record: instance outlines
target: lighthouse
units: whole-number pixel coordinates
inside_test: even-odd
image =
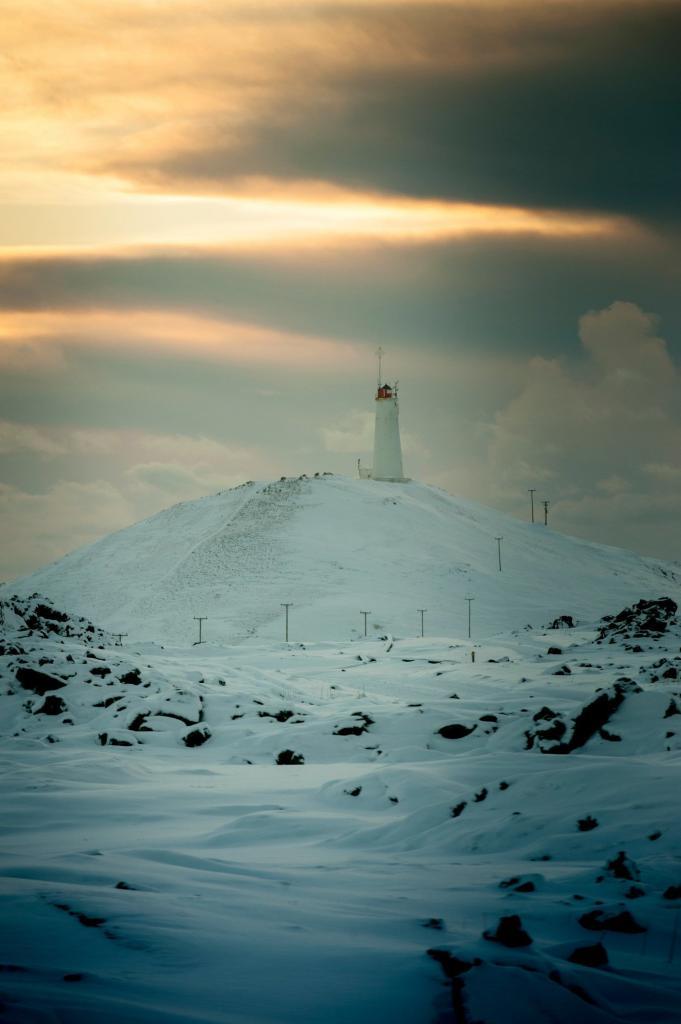
[[[403,473],[403,469],[399,425],[399,416],[397,384],[390,385],[382,382],[382,360],[383,350],[378,348],[378,376],[375,400],[375,418],[373,468],[362,468],[358,460],[359,475],[361,479],[369,479],[392,482],[408,482]]]

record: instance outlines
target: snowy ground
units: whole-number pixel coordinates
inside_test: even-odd
[[[13,1023],[218,1022],[229,1024],[364,1024],[588,1022],[677,1022],[681,995],[681,828],[677,806],[681,753],[681,627],[675,618],[642,630],[640,617],[612,624],[599,644],[596,623],[578,629],[517,631],[474,647],[459,638],[373,638],[345,643],[115,647],[107,634],[88,632],[86,624],[38,617],[27,630],[31,601],[5,608],[6,635],[0,659],[2,762],[2,878],[5,927],[0,936],[0,1020]],[[482,937],[512,915],[500,937],[532,944],[511,946]]]

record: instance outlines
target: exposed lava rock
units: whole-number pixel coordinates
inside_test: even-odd
[[[674,900],[681,899],[681,885],[672,885],[667,888],[663,894],[663,899]]]
[[[90,669],[90,673],[91,675],[103,677],[107,675],[111,674],[111,669],[107,666],[96,666]]]
[[[603,944],[599,942],[593,945],[583,946],[575,948],[568,958],[569,961],[584,966],[596,968],[607,966],[609,962],[607,951]]]
[[[295,753],[294,751],[288,749],[281,752],[277,755],[276,762],[277,765],[297,765],[304,764],[304,759],[303,755]]]
[[[640,875],[639,871],[635,863],[627,856],[625,851],[620,851],[617,856],[606,864],[606,868],[615,878],[633,881],[639,879]]]
[[[575,719],[571,736],[567,741],[543,750],[544,753],[555,754],[566,754],[582,747],[601,729],[607,724],[612,716],[623,703],[628,693],[639,693],[642,689],[632,682],[617,682],[611,689],[603,692],[581,710]]]
[[[33,692],[40,696],[44,696],[48,691],[52,691],[63,688],[66,684],[62,681],[55,678],[43,672],[24,666],[20,666],[16,671],[15,675],[22,688]]]
[[[656,639],[663,635],[675,620],[678,605],[669,596],[653,600],[642,600],[635,604],[625,608],[615,616],[607,616],[602,619],[603,624],[600,629],[597,637],[597,641],[611,640],[616,637],[630,639],[645,637]]]
[[[294,716],[295,712],[288,710],[281,710],[275,713],[271,713],[264,711],[259,711],[258,716],[262,718],[272,718],[279,722],[284,723]]]
[[[578,830],[581,832],[585,832],[590,831],[598,827],[598,820],[591,815],[587,815],[586,817],[577,821]]]
[[[67,706],[61,698],[53,694],[46,696],[42,706],[33,713],[36,714],[44,714],[53,716],[60,715],[67,711]]]
[[[532,944],[532,939],[529,935],[522,927],[522,923],[521,918],[517,915],[508,915],[500,918],[495,933],[488,930],[483,932],[483,936],[486,940],[496,942],[510,948],[515,948],[524,947]]]
[[[135,668],[119,677],[121,683],[129,685],[138,685],[141,681],[141,674],[139,669]]]
[[[438,734],[447,739],[458,739],[463,738],[471,734],[476,728],[476,724],[470,727],[460,724],[451,724],[442,727],[438,730]]]
[[[354,712],[352,716],[360,719],[361,724],[337,728],[332,735],[341,736],[347,736],[351,735],[358,736],[367,732],[370,726],[374,724],[374,720],[369,716],[361,712]]]
[[[194,729],[183,736],[183,742],[185,746],[190,748],[197,747],[202,745],[211,738],[211,733],[207,726],[202,726],[204,727]]]
[[[574,628],[575,626],[574,618],[569,615],[561,615],[554,620],[549,626],[550,629]]]
[[[462,814],[464,810],[467,805],[467,801],[462,801],[456,805],[452,808],[451,815],[453,818],[457,818]]]
[[[596,909],[582,915],[579,919],[579,923],[584,929],[595,931],[609,931],[627,934],[635,934],[645,932],[646,927],[638,923],[627,909],[616,914],[608,916],[603,910]]]
[[[562,655],[562,648],[556,646],[552,646],[548,648],[547,653],[549,655]]]

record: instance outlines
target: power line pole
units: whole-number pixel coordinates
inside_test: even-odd
[[[465,600],[468,604],[468,638],[471,639],[471,607],[472,601],[476,598],[472,597],[466,597]]]
[[[543,500],[542,503],[544,510],[544,525],[547,526],[548,524],[548,511],[550,503],[549,500]]]
[[[290,602],[288,603],[281,603],[281,606],[285,608],[285,642],[288,642],[289,638],[289,609],[294,603]]]
[[[498,564],[499,572],[503,571],[502,570],[501,547],[501,543],[504,537],[502,536],[494,538],[497,542],[498,548]]]
[[[529,488],[528,490],[530,494],[531,498],[531,522],[533,523],[535,522],[534,505],[534,494],[537,488]]]
[[[194,620],[199,622],[199,638],[195,645],[203,643],[202,634],[202,622],[208,618],[205,616],[194,616]]]
[[[370,609],[369,611],[360,611],[360,614],[364,616],[364,635],[366,638],[367,634],[367,618],[368,614],[372,614],[371,613]]]
[[[428,610],[426,609],[418,609],[416,610],[420,613],[421,619],[421,636],[423,639],[424,635],[424,613]]]
[[[129,635],[126,633],[113,633],[112,635],[117,638],[115,646],[123,646],[122,642],[123,638]]]

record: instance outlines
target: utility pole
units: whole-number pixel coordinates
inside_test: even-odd
[[[377,350],[378,364],[378,376],[377,381],[379,389],[382,383],[382,359],[384,351],[380,345]]]
[[[534,494],[537,488],[529,488],[528,490],[530,494],[531,498],[531,522],[533,523],[535,522],[534,505]]]
[[[428,610],[426,609],[418,609],[416,610],[420,613],[421,619],[421,636],[423,639],[424,635],[424,613]]]
[[[360,611],[360,614],[364,616],[364,635],[366,638],[367,634],[367,618],[368,614],[372,614],[371,613],[370,609],[369,611]]]
[[[292,601],[288,603],[281,603],[281,605],[285,610],[285,642],[288,642],[289,638],[289,609],[292,605]]]
[[[208,618],[205,616],[194,616],[194,620],[199,622],[199,639],[194,645],[200,644],[203,642],[202,635],[202,622]]]
[[[471,639],[471,607],[472,601],[476,598],[472,597],[466,597],[465,600],[468,604],[468,638]]]
[[[547,526],[548,524],[548,511],[550,503],[549,500],[543,500],[542,503],[544,510],[544,525]]]
[[[494,539],[497,541],[498,549],[498,567],[500,573],[502,570],[501,547],[501,543],[503,539],[503,535]]]
[[[112,635],[117,638],[115,646],[123,646],[122,642],[123,638],[129,635],[126,633],[113,633]]]

